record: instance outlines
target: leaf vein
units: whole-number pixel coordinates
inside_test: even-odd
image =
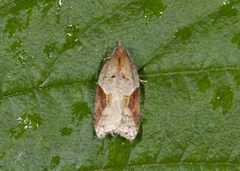
[[[226,67],[210,68],[200,68],[189,70],[184,70],[180,71],[182,70],[176,71],[161,71],[157,73],[146,73],[147,77],[155,77],[163,75],[187,75],[196,74],[205,73],[218,72],[235,71],[240,71],[240,66],[228,66]]]

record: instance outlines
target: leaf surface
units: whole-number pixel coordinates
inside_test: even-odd
[[[0,161],[0,170],[128,170],[229,170],[240,170],[240,35],[240,0],[225,1],[213,0],[178,1],[170,0],[140,0],[126,1],[110,0],[94,1],[34,0],[30,1],[24,0],[12,1],[2,0],[0,4],[0,52],[1,66]],[[93,128],[93,109],[96,83],[103,58],[109,57],[118,40],[121,40],[129,50],[132,59],[138,68],[141,79],[148,81],[141,88],[141,129],[135,141],[131,143],[119,137],[108,137],[102,140],[96,138]]]

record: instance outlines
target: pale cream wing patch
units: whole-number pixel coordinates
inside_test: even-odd
[[[121,135],[123,137],[129,140],[134,140],[136,136],[138,131],[138,127],[135,122],[133,116],[133,115],[130,109],[129,108],[125,108],[124,111],[124,115],[123,113],[121,124],[119,126],[117,130],[117,133]]]
[[[103,138],[109,133],[113,135],[118,135],[118,134],[125,138],[129,140],[134,140],[136,136],[138,131],[138,127],[135,122],[134,119],[133,115],[130,109],[126,107],[124,110],[122,115],[110,115],[106,113],[110,112],[110,109],[106,108],[105,109],[103,112],[103,114],[99,120],[98,123],[95,128],[96,129],[96,133],[99,138]]]
[[[106,107],[102,113],[102,115],[98,122],[95,126],[96,133],[99,138],[103,138],[109,133],[113,135],[118,133],[116,131],[118,128],[122,118],[121,114],[115,113],[113,114],[111,113],[112,109],[111,107]]]

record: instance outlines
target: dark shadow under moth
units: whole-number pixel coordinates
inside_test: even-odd
[[[96,91],[95,112],[95,120],[94,125],[97,137],[104,138],[108,134],[119,135],[129,140],[134,140],[138,132],[140,124],[140,89],[139,78],[137,70],[135,66],[131,60],[127,51],[125,47],[119,42],[111,57],[107,60],[103,66],[98,79]]]

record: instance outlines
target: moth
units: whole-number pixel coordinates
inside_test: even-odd
[[[131,141],[135,139],[140,125],[140,89],[139,76],[136,68],[129,56],[127,49],[119,42],[113,53],[109,59],[107,59],[101,70],[98,80],[96,89],[95,112],[95,120],[94,124],[96,135],[100,138],[104,138],[108,134],[115,135],[119,135]]]

